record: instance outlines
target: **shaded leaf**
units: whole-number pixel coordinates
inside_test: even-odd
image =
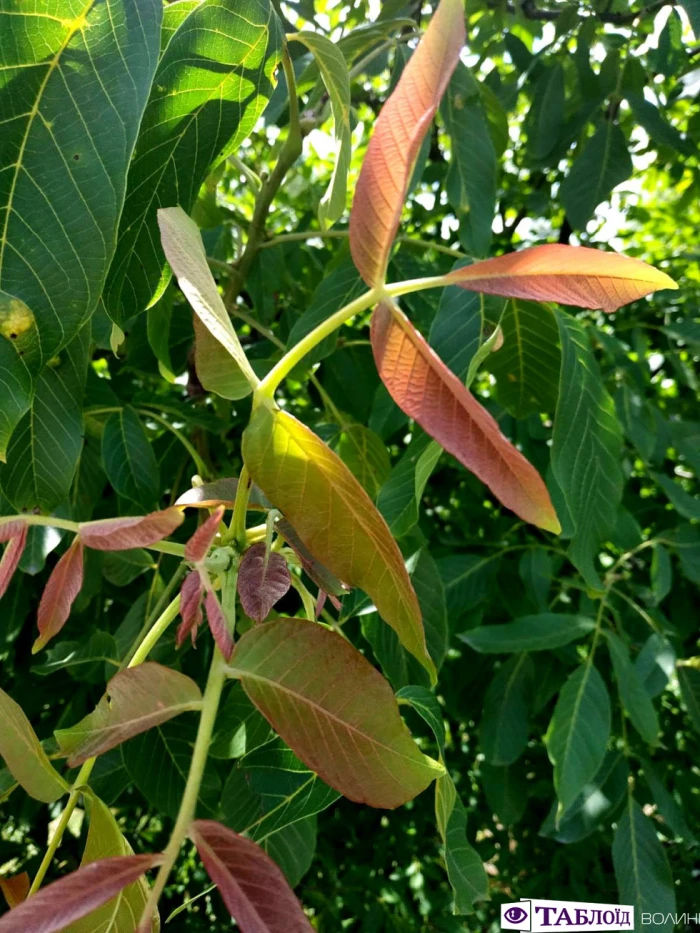
[[[151,508],[157,500],[160,492],[160,479],[158,466],[153,449],[137,412],[131,406],[127,406],[109,416],[105,425],[102,437],[102,454],[107,477],[116,492],[143,508]]]
[[[366,283],[371,286],[384,282],[391,248],[396,234],[414,166],[422,141],[432,121],[440,101],[458,61],[460,51],[465,40],[464,12],[461,0],[442,0],[416,50],[404,69],[398,84],[388,101],[384,104],[370,140],[356,187],[350,219],[350,246],[354,261]]]
[[[96,550],[111,551],[128,550],[135,547],[146,547],[159,541],[173,533],[184,522],[184,516],[181,510],[173,507],[162,511],[157,511],[145,516],[135,516],[82,523],[79,528],[79,535],[85,546]]]
[[[587,223],[600,203],[609,199],[613,189],[630,177],[633,171],[633,166],[625,137],[620,127],[611,120],[604,120],[595,134],[585,145],[560,187],[560,198],[572,227],[576,230],[585,230]]]
[[[147,663],[119,672],[108,683],[106,693],[94,711],[74,726],[55,732],[62,755],[67,756],[72,768],[88,759],[117,746],[132,737],[189,710],[199,709],[201,705],[201,693],[195,682],[181,673],[153,662]]]
[[[313,816],[298,821],[269,837],[262,844],[262,848],[282,870],[291,888],[296,887],[309,870],[313,861],[316,849],[317,835],[317,818]]]
[[[487,762],[494,765],[503,766],[511,764],[518,759],[527,744],[529,701],[534,675],[534,666],[527,654],[520,654],[507,661],[496,673],[486,693],[479,733],[479,741]]]
[[[381,616],[397,633],[405,648],[418,659],[434,678],[434,664],[427,654],[419,607],[399,550],[385,523],[365,492],[335,454],[309,429],[285,412],[271,410],[260,406],[243,434],[243,457],[252,477],[292,524],[305,546],[342,581],[361,588],[371,597]]]
[[[55,566],[43,591],[38,610],[37,620],[39,635],[32,648],[32,653],[37,653],[59,632],[69,617],[72,605],[81,589],[83,581],[83,543],[77,535],[68,549]]]
[[[344,425],[337,448],[338,455],[371,498],[375,499],[380,488],[388,478],[391,472],[391,461],[385,444],[379,436],[362,424]]]
[[[689,664],[678,663],[677,673],[682,699],[695,730],[700,734],[700,667]]]
[[[657,745],[659,741],[659,720],[651,698],[642,681],[636,668],[631,662],[627,648],[617,635],[611,631],[606,631],[605,635],[608,643],[614,671],[622,703],[637,731],[644,741],[652,745]]]
[[[222,504],[229,508],[234,507],[238,486],[238,478],[225,478],[193,487],[181,495],[175,503],[176,507],[212,508]],[[251,488],[250,497],[248,505],[248,509],[270,509],[272,505],[259,488],[253,484]]]
[[[275,604],[287,593],[291,585],[289,571],[284,557],[276,552],[267,552],[266,544],[262,542],[251,546],[244,554],[239,566],[237,585],[242,607],[248,616],[259,623],[266,618]]]
[[[258,845],[214,821],[196,820],[191,826],[190,833],[209,876],[216,884],[229,912],[244,933],[311,933],[312,929],[298,901],[289,887],[280,869]]]
[[[157,208],[179,205],[189,214],[207,174],[245,139],[261,114],[274,87],[273,74],[280,59],[282,38],[276,15],[267,0],[239,0],[233,5],[223,5],[217,0],[205,0],[189,13],[168,43],[158,65],[129,172],[127,194],[121,219],[115,256],[104,293],[106,308],[112,320],[121,325],[154,302],[168,283],[169,276],[158,236]]]
[[[554,783],[559,803],[557,823],[565,815],[585,786],[594,778],[604,758],[610,733],[611,721],[610,701],[605,684],[596,668],[588,661],[577,668],[568,678],[560,692],[546,738],[547,750],[554,767]]]
[[[668,275],[639,260],[608,251],[556,244],[533,247],[461,267],[445,276],[445,284],[457,284],[467,289],[505,297],[555,302],[611,312],[658,289],[673,289],[679,287]]]
[[[193,318],[195,338],[195,349],[194,358],[197,377],[205,390],[226,399],[237,400],[245,397],[251,393],[251,384],[236,364],[228,350],[211,333],[196,313]]]
[[[29,795],[38,800],[48,803],[55,801],[66,793],[68,788],[65,782],[54,769],[42,747],[29,721],[19,705],[0,689],[0,755],[10,773]]]
[[[502,434],[495,421],[452,372],[447,369],[401,311],[381,303],[372,316],[372,344],[380,376],[397,404],[463,464],[489,486],[498,499],[522,518],[548,530],[558,532],[560,528],[545,485],[536,470]]]
[[[581,616],[569,614],[543,613],[539,615],[526,616],[509,623],[472,628],[458,636],[461,640],[480,653],[500,653],[549,650],[560,647],[585,636],[595,628],[594,620]]]
[[[417,796],[443,769],[419,751],[399,715],[394,695],[385,680],[345,639],[319,625],[299,620],[285,619],[258,626],[245,634],[237,644],[231,663],[231,675],[239,677],[249,697],[299,756],[329,784],[351,799],[379,807],[393,808]]]
[[[42,889],[0,919],[0,933],[52,933],[64,930],[68,924],[84,917],[111,899],[124,888],[134,883],[149,869],[162,863],[162,856],[158,854],[145,854],[108,858],[90,863]]]
[[[687,846],[697,845],[698,841],[689,827],[683,811],[672,794],[665,786],[650,761],[642,758],[644,776],[659,812],[672,835],[684,841]]]

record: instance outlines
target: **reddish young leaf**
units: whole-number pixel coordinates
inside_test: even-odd
[[[139,879],[146,871],[162,862],[161,854],[145,854],[108,858],[90,863],[42,889],[0,919],[0,933],[57,933],[111,899],[124,888]]]
[[[352,588],[344,583],[314,556],[304,544],[292,525],[284,517],[277,521],[275,529],[295,552],[299,558],[303,568],[309,577],[320,589],[329,595],[334,605],[341,606],[336,597],[346,593]]]
[[[144,516],[134,516],[83,523],[79,528],[79,534],[85,546],[98,550],[115,551],[147,546],[155,543],[172,534],[184,520],[184,515],[180,509],[174,507],[161,511],[154,512]]]
[[[12,538],[19,535],[27,526],[26,522],[20,519],[0,523],[0,544],[8,541]]]
[[[83,579],[83,543],[77,535],[68,549],[55,566],[44,589],[38,610],[38,628],[40,633],[33,646],[32,653],[37,653],[52,638],[59,632],[69,617],[72,605],[82,587]]]
[[[0,878],[0,889],[7,903],[10,908],[15,908],[26,899],[30,886],[30,880],[27,872],[23,872],[15,876]]]
[[[218,600],[213,591],[207,587],[205,598],[205,605],[209,627],[217,645],[222,654],[228,662],[233,652],[233,640],[227,626],[225,617]]]
[[[69,757],[69,767],[80,765],[89,758],[103,753],[129,739],[184,712],[201,708],[202,695],[197,684],[186,675],[153,662],[119,672],[107,684],[106,693],[93,712],[72,727],[54,732],[62,754]]]
[[[288,591],[291,585],[289,571],[284,557],[277,552],[270,552],[265,563],[266,544],[262,542],[253,545],[246,551],[240,563],[237,584],[242,607],[250,618],[259,622],[265,619],[273,607]]]
[[[641,261],[612,252],[557,244],[547,244],[477,262],[454,271],[445,277],[446,282],[459,285],[468,290],[501,296],[555,302],[611,312],[658,289],[678,289],[677,285],[668,275]]]
[[[218,506],[215,510],[198,528],[188,541],[185,547],[185,558],[193,564],[203,560],[207,555],[218,532],[220,524],[226,507],[222,504]]]
[[[388,683],[360,652],[344,638],[314,622],[297,619],[280,619],[253,627],[238,640],[230,664],[230,674],[240,679],[246,694],[300,759],[329,785],[352,800],[377,807],[394,808],[410,800],[426,788],[445,769],[421,753],[400,716],[397,701]]]
[[[417,48],[405,68],[397,86],[378,117],[365,157],[357,184],[350,219],[350,246],[354,262],[366,283],[371,286],[384,282],[390,251],[397,231],[413,168],[423,139],[432,121],[442,96],[459,59],[460,52],[465,40],[463,0],[442,0]]]
[[[483,481],[500,501],[524,520],[557,534],[561,529],[545,484],[535,469],[503,435],[496,422],[438,357],[401,311],[386,304],[380,304],[372,316],[371,337],[375,360],[381,378],[397,405],[466,467]]]
[[[4,528],[16,527],[15,533],[5,538],[0,539],[9,541],[0,560],[0,599],[4,595],[17,568],[26,544],[28,531],[28,526],[24,523],[14,522]]]
[[[243,933],[312,933],[312,928],[281,870],[257,844],[215,821],[195,819],[190,828],[190,836],[211,879],[217,886],[227,908]]]
[[[177,648],[181,646],[188,634],[191,635],[192,644],[195,644],[197,631],[203,619],[201,604],[204,587],[199,571],[195,570],[187,575],[182,583],[180,595],[180,614],[182,621],[177,631],[176,640]]]

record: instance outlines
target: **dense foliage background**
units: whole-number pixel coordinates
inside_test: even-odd
[[[414,578],[430,633],[445,655],[438,690],[448,735],[446,761],[468,812],[468,837],[487,866],[491,897],[469,918],[455,918],[429,792],[394,813],[344,802],[291,827],[270,844],[321,931],[449,931],[493,928],[501,902],[531,896],[616,902],[632,883],[612,857],[613,833],[633,793],[652,838],[644,867],[649,908],[696,912],[698,881],[700,678],[697,606],[700,581],[698,363],[700,355],[699,176],[700,6],[601,0],[589,4],[469,2],[467,51],[416,168],[391,277],[401,280],[448,270],[453,263],[547,241],[620,249],[666,270],[680,285],[613,314],[577,312],[593,352],[582,396],[594,399],[581,417],[604,420],[612,440],[571,465],[592,488],[588,506],[606,527],[587,558],[572,561],[566,535],[560,540],[523,525],[450,457],[424,458],[425,438],[391,402],[375,371],[364,315],[331,339],[283,387],[284,405],[332,445],[378,503],[407,558],[417,554]],[[99,306],[90,331],[49,367],[31,438],[19,431],[0,470],[2,514],[38,508],[78,520],[140,512],[173,503],[199,474],[204,480],[239,475],[241,432],[249,417],[250,399],[231,401],[203,388],[194,366],[192,312],[173,283],[152,309],[123,323],[124,338],[115,355],[112,323]],[[334,165],[328,99],[306,47],[290,45],[303,104],[305,146],[276,195],[264,237],[242,281],[230,273],[254,216],[256,176],[269,177],[280,150],[288,114],[284,79],[248,138],[202,187],[194,214],[246,351],[260,374],[309,328],[357,293],[361,285],[346,248],[345,218],[320,237],[316,214]],[[42,739],[90,711],[179,565],[175,558],[142,551],[88,556],[85,587],[59,640],[33,657],[34,617],[44,580],[64,547],[60,531],[33,527],[20,570],[0,608],[1,686],[21,704]],[[374,119],[431,12],[428,3],[300,0],[280,4],[286,32],[311,28],[339,42],[352,76],[352,188]],[[547,476],[561,361],[556,325],[510,303],[503,320],[503,345],[484,360],[473,389],[531,461]],[[93,781],[137,852],[164,846],[184,783],[190,738],[187,715],[101,757]],[[575,810],[555,829],[552,768],[544,741],[559,690],[580,656],[591,650],[613,700],[612,734],[605,765]],[[458,636],[474,627],[552,611],[595,616],[599,609],[632,658],[614,671],[606,639],[526,654],[479,654]],[[453,369],[462,371],[501,313],[499,302],[480,297],[456,289],[410,295],[403,306]],[[2,870],[36,869],[46,842],[47,807],[15,792],[2,803]],[[343,601],[344,632],[379,664],[396,690],[416,680],[416,670],[359,593]],[[238,791],[231,767],[245,748],[233,687],[202,795],[202,812],[234,817]],[[193,856],[182,859],[162,906],[162,918],[209,886]],[[152,655],[202,681],[212,646],[206,638],[177,654],[170,633]],[[177,930],[221,929],[229,922],[216,894],[205,894],[172,921]],[[635,730],[633,693],[640,682],[655,701],[661,736],[654,747]],[[80,809],[53,870],[76,868],[82,851]],[[81,409],[72,410],[75,393],[67,389],[79,352],[91,356]],[[409,708],[405,714],[427,753],[438,754],[426,725]],[[277,610],[292,615],[301,605],[293,592]],[[77,469],[61,452],[78,437]],[[560,416],[582,431],[574,409]],[[196,525],[189,516],[182,541]]]

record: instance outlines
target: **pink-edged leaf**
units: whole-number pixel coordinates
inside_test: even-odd
[[[216,884],[227,908],[243,933],[312,933],[312,928],[281,870],[257,844],[215,821],[197,820],[191,824],[190,834],[210,878]]]
[[[200,689],[192,679],[181,673],[153,662],[148,663],[119,672],[107,684],[106,693],[94,711],[74,726],[55,732],[61,753],[69,758],[69,766],[73,767],[120,744],[130,738],[187,711],[200,709],[202,697]]]
[[[27,523],[19,518],[18,520],[4,521],[0,524],[0,544],[8,541],[12,538],[19,535],[23,530],[27,528]]]
[[[174,507],[161,511],[157,511],[144,516],[135,516],[96,521],[80,524],[79,533],[85,546],[98,550],[113,551],[124,550],[151,545],[172,534],[183,523],[184,515],[180,509]]]
[[[450,78],[458,62],[465,35],[463,0],[442,0],[417,48],[406,66],[394,91],[383,107],[376,122],[357,183],[350,219],[349,232],[352,257],[365,282],[372,287],[384,282],[390,251],[396,234],[414,165],[423,139],[429,128]]]
[[[30,880],[27,872],[23,872],[19,874],[9,877],[0,878],[0,889],[7,903],[10,908],[15,908],[25,900],[29,891],[30,885]]]
[[[217,598],[213,591],[207,587],[205,598],[205,605],[209,627],[217,645],[221,653],[228,662],[233,652],[233,640],[228,628],[224,614]]]
[[[25,523],[15,523],[20,526],[12,537],[9,537],[3,554],[0,560],[0,599],[5,594],[22,556],[27,541],[28,527]]]
[[[394,693],[385,679],[348,640],[316,623],[297,619],[279,619],[252,627],[237,643],[229,667],[231,675],[239,678],[246,694],[298,757],[330,786],[352,800],[380,808],[394,808],[415,797],[445,770],[441,765],[421,753],[402,720]]]
[[[558,244],[549,244],[534,247],[475,263],[456,270],[445,277],[446,282],[474,291],[506,297],[548,301],[611,312],[626,304],[660,289],[678,289],[677,284],[665,273],[639,260],[613,252]]]
[[[265,561],[266,545],[262,542],[251,546],[244,554],[239,567],[238,580],[238,591],[243,609],[250,618],[259,622],[265,619],[273,607],[289,590],[291,583],[288,567],[283,556],[275,552],[270,552]]]
[[[375,361],[381,378],[397,405],[465,466],[487,485],[500,501],[524,520],[556,533],[561,529],[546,487],[538,472],[504,436],[493,418],[439,358],[400,310],[386,304],[379,304],[372,317],[371,338]]]
[[[194,563],[202,561],[207,555],[219,530],[219,526],[224,515],[225,507],[222,503],[215,510],[198,528],[188,541],[185,547],[185,559]]]
[[[70,615],[72,605],[82,587],[83,579],[83,543],[77,535],[72,543],[53,569],[42,595],[37,616],[39,635],[32,648],[32,654],[37,652],[60,631]]]
[[[138,880],[146,871],[162,862],[161,854],[145,854],[108,858],[90,863],[42,889],[0,919],[0,933],[57,933],[110,900],[123,889]]]
[[[180,614],[182,621],[177,631],[176,640],[177,648],[181,646],[189,633],[193,644],[195,643],[197,631],[203,619],[201,604],[204,588],[200,572],[195,570],[187,575],[182,583],[180,597]]]

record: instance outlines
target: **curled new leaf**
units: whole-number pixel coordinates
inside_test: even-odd
[[[0,599],[4,595],[16,570],[26,545],[28,530],[26,523],[20,522],[13,522],[0,527],[0,535],[3,531],[5,536],[0,536],[0,542],[6,539],[8,543],[0,560]],[[9,529],[13,529],[13,533],[9,534]]]
[[[279,867],[257,844],[215,821],[195,820],[189,830],[208,875],[217,886],[227,908],[243,933],[311,933],[312,929],[298,901]]]
[[[186,711],[199,709],[201,705],[201,693],[196,683],[185,675],[153,662],[148,662],[139,666],[122,671],[109,680],[106,693],[94,711],[74,726],[55,733],[62,754],[69,757],[69,765],[73,767],[120,744],[128,739],[172,718]]]
[[[228,628],[227,622],[220,604],[215,594],[209,587],[205,587],[205,605],[209,627],[211,632],[220,651],[226,660],[230,659],[233,649],[233,640]]]
[[[207,555],[218,532],[219,526],[224,513],[224,506],[220,505],[215,510],[194,533],[185,546],[185,560],[195,563],[202,561]]]
[[[188,634],[191,636],[192,644],[195,643],[197,631],[203,619],[201,604],[204,589],[204,585],[199,570],[194,570],[186,576],[181,586],[179,611],[182,621],[177,631],[176,640],[177,647],[181,646]]]
[[[173,533],[183,523],[184,517],[180,509],[172,507],[162,511],[157,511],[144,516],[135,516],[95,521],[81,524],[79,528],[79,535],[84,545],[93,549],[109,551],[126,550],[138,547],[146,547],[159,541]]]
[[[399,407],[490,488],[499,500],[523,519],[550,531],[559,532],[560,526],[545,484],[535,469],[505,437],[492,417],[439,358],[402,312],[386,304],[380,304],[372,317],[371,340],[378,371],[390,394]]]
[[[266,544],[262,542],[253,545],[246,551],[240,563],[238,577],[238,591],[243,609],[254,621],[261,621],[265,619],[273,607],[289,590],[291,583],[286,562],[280,553],[272,552],[266,555]]]
[[[69,617],[72,605],[81,589],[83,578],[83,541],[77,536],[55,566],[43,592],[38,611],[38,628],[40,633],[33,646],[32,653],[38,652],[52,638],[59,632]]]
[[[531,248],[475,263],[455,270],[445,277],[446,283],[459,285],[468,290],[506,297],[548,301],[611,312],[658,289],[678,289],[676,283],[666,274],[639,260],[608,251],[557,244],[549,244]]]
[[[108,858],[93,862],[49,885],[0,918],[0,933],[57,933],[110,900],[123,889],[136,881],[149,869],[161,863],[163,857],[158,854],[144,854]]]
[[[385,278],[389,255],[398,227],[411,176],[420,147],[456,65],[465,39],[463,0],[442,0],[427,30],[406,67],[396,88],[379,115],[370,141],[356,188],[350,220],[350,245],[353,259],[365,282],[371,286],[381,284]]]
[[[387,681],[347,640],[318,624],[296,619],[281,619],[254,627],[239,640],[231,660],[230,673],[239,678],[248,696],[295,753],[329,785],[352,800],[383,808],[395,808],[421,793],[444,769],[421,753],[401,719],[396,699]]]
[[[383,519],[366,493],[339,458],[308,428],[287,413],[259,407],[243,435],[243,456],[251,476],[291,523],[305,546],[327,566],[338,578],[362,589],[371,597],[380,615],[396,632],[405,648],[435,677],[434,665],[427,652],[419,605],[399,549]]]

